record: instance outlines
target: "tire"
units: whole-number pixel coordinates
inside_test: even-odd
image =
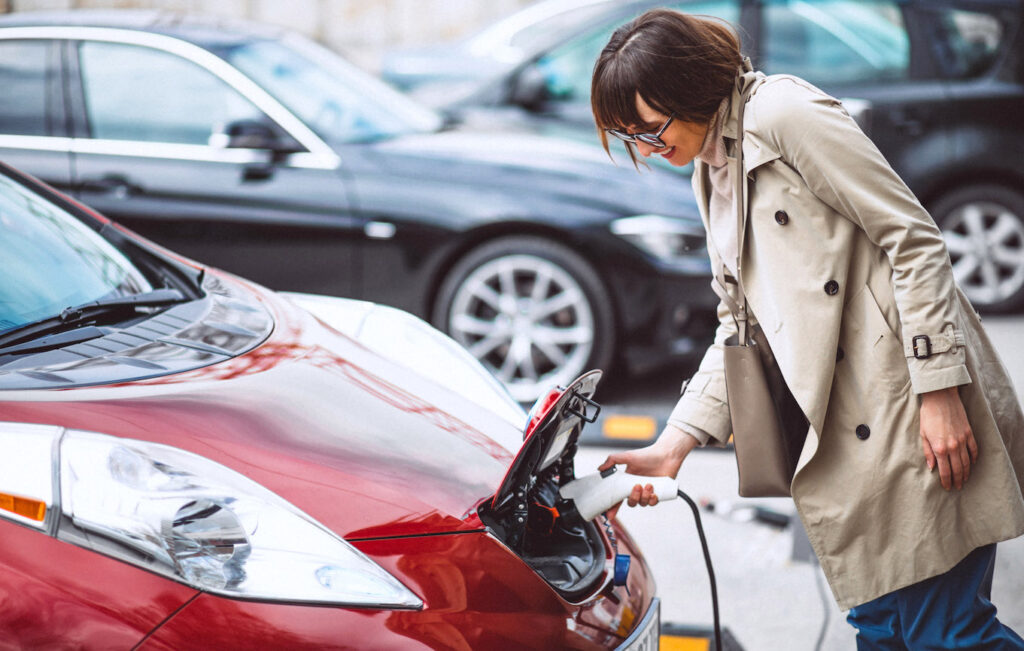
[[[615,348],[614,318],[608,293],[592,266],[580,256],[563,245],[539,237],[515,236],[489,241],[472,250],[456,263],[440,284],[432,315],[433,324],[464,346],[507,387],[513,398],[522,403],[531,403],[556,385],[565,386],[582,373],[593,368],[609,370]]]
[[[1024,306],[1024,196],[1003,186],[988,184],[980,184],[959,189],[945,195],[933,204],[931,212],[943,234],[952,261],[954,277],[976,309],[986,312],[1005,312],[1017,310]]]

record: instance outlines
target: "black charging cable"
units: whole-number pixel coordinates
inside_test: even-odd
[[[721,633],[716,582],[707,541],[704,531],[698,505],[681,489],[677,491],[678,496],[687,502],[693,512],[697,531],[701,544],[709,578],[711,593],[713,613],[713,621],[715,644],[716,651],[722,651]]]

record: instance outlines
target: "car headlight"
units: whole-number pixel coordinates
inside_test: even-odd
[[[423,602],[395,578],[347,542],[280,497],[242,475],[218,463],[175,447],[68,429],[59,444],[60,517],[56,527],[57,538],[122,560],[204,591],[243,599],[366,607],[421,609]]]
[[[617,219],[610,223],[612,233],[628,241],[645,252],[659,260],[668,263],[674,263],[695,258],[698,254],[703,252],[706,246],[706,236],[702,227],[682,220],[658,215],[639,215]]]

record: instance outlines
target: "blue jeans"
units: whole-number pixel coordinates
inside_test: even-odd
[[[851,609],[846,619],[857,629],[857,648],[861,651],[974,649],[979,650],[1024,650],[1024,640],[997,620],[995,607],[990,601],[995,555],[995,544],[975,549],[950,571],[895,591]]]

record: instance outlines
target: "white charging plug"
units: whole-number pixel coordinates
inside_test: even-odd
[[[628,497],[634,486],[651,484],[660,502],[673,499],[678,495],[678,485],[675,479],[670,477],[652,477],[635,475],[616,471],[614,466],[604,471],[598,472],[574,480],[561,487],[559,492],[562,497],[573,501],[578,512],[584,520],[589,521]]]

